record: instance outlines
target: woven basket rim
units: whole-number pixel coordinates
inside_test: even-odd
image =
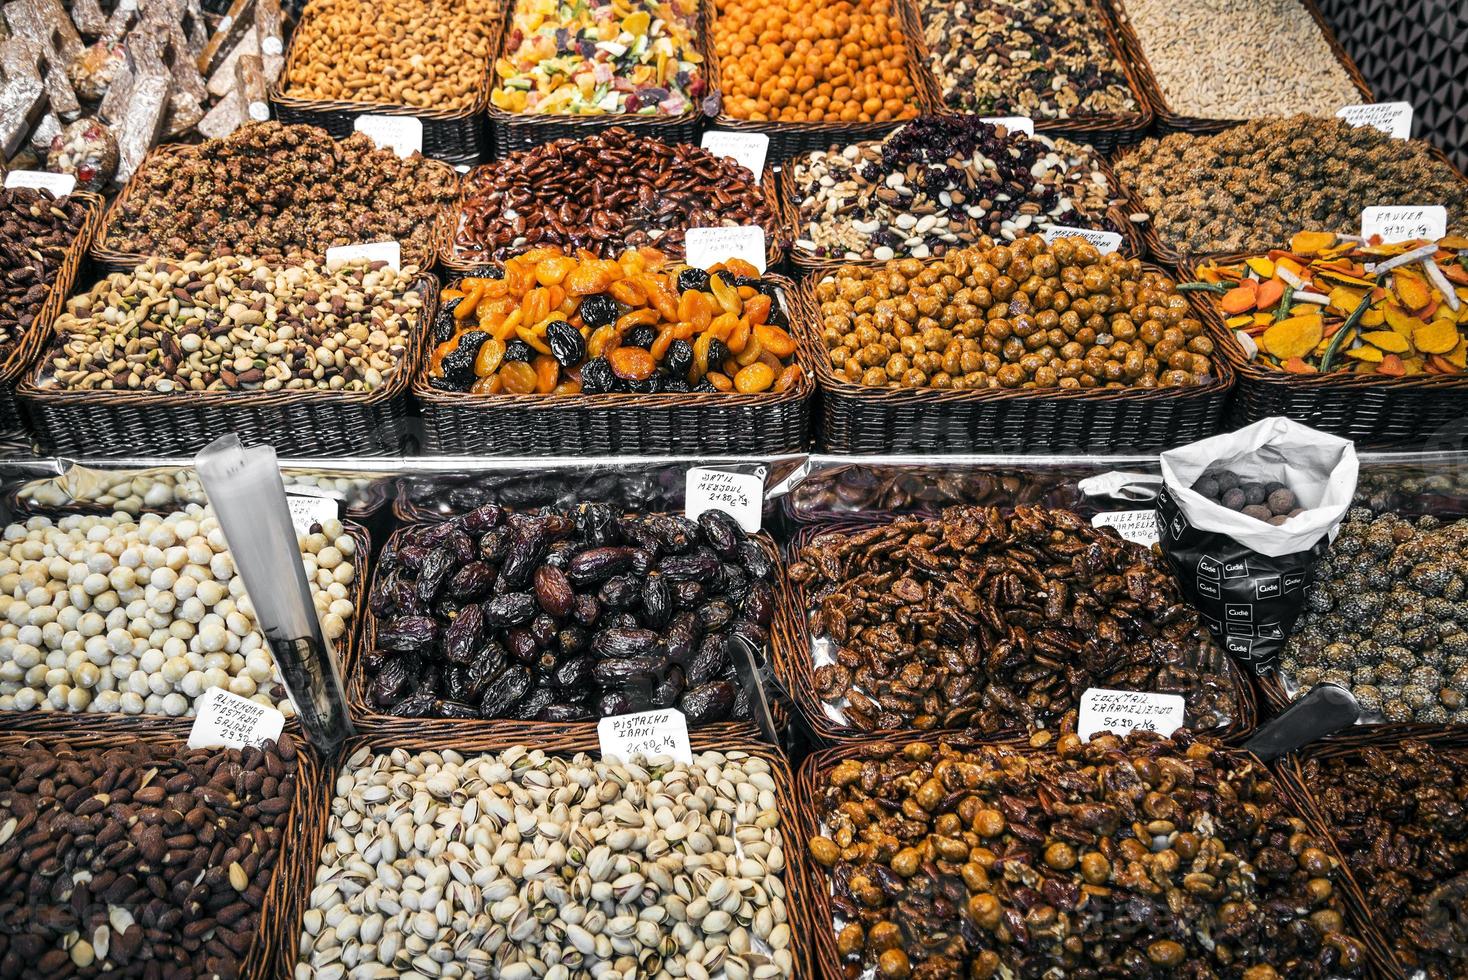
[[[232,391],[178,391],[165,394],[152,391],[121,389],[59,389],[45,386],[40,382],[47,369],[49,356],[58,349],[53,341],[16,390],[22,401],[36,406],[84,404],[113,406],[118,409],[183,410],[191,411],[214,408],[284,409],[297,404],[330,404],[345,407],[367,407],[389,402],[409,391],[425,356],[427,332],[437,312],[439,287],[437,278],[429,272],[421,272],[413,279],[409,289],[422,292],[424,299],[419,322],[407,331],[407,345],[403,355],[384,383],[370,391],[362,392],[310,389],[295,389]]]
[[[0,387],[13,386],[27,374],[50,340],[52,324],[65,308],[66,301],[75,285],[83,262],[101,225],[105,202],[101,196],[90,192],[75,191],[66,196],[78,199],[83,203],[84,217],[76,235],[66,249],[62,261],[30,326],[14,339],[8,351],[0,362]]]
[[[107,234],[117,216],[136,191],[138,176],[164,156],[181,156],[197,149],[198,144],[161,144],[150,151],[105,212],[89,253],[92,260],[108,271],[118,271],[133,267],[152,258],[166,258],[178,261],[181,256],[124,252],[105,247]],[[433,220],[421,254],[400,241],[402,265],[415,265],[426,272],[433,268],[436,260],[436,235],[446,216],[444,209],[439,208]],[[421,162],[430,169],[439,169],[457,188],[460,178],[452,165],[422,155]],[[302,254],[295,257],[285,256],[287,262],[310,258],[324,263],[325,249],[319,256]],[[207,251],[201,247],[194,247],[194,251]],[[378,241],[390,240],[379,236]]]
[[[820,308],[815,296],[816,277],[810,275],[800,286],[801,317],[797,324],[797,341],[806,348],[807,361],[814,371],[821,394],[876,405],[932,407],[987,404],[992,402],[1055,401],[1088,403],[1181,401],[1218,395],[1232,387],[1236,377],[1231,364],[1216,351],[1208,357],[1217,375],[1203,384],[1145,389],[987,389],[979,391],[963,390],[875,388],[839,379],[835,374],[829,353],[819,336]],[[1189,304],[1209,335],[1217,334],[1194,295],[1186,293]],[[1175,278],[1163,267],[1143,262],[1143,269]],[[1216,345],[1223,339],[1211,335]]]

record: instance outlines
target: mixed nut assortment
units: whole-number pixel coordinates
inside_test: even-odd
[[[196,699],[216,686],[289,714],[294,713],[215,516],[195,504],[167,516],[69,515],[55,521],[42,515],[6,527],[0,541],[0,712],[84,712],[192,716]],[[357,542],[337,521],[329,521],[318,532],[300,537],[303,565],[325,636],[342,642],[355,613],[351,587],[355,577]]]
[[[1201,730],[1230,723],[1236,691],[1225,656],[1212,642],[1164,566],[1149,551],[1064,510],[1022,505],[1011,510],[962,506],[946,509],[940,518],[907,519],[862,530],[817,533],[789,569],[790,579],[803,585],[811,637],[828,648],[813,676],[815,695],[847,725],[862,731],[904,729],[975,729],[988,732],[1071,726],[1083,691],[1091,687],[1176,693],[1186,697],[1188,725]]]
[[[1119,154],[1113,163],[1118,177],[1135,198],[1164,248],[1183,254],[1258,252],[1283,246],[1301,226],[1343,234],[1359,232],[1362,208],[1375,205],[1428,203],[1447,207],[1449,231],[1460,230],[1468,219],[1468,185],[1423,140],[1397,140],[1370,126],[1356,127],[1340,119],[1296,115],[1288,118],[1270,117],[1205,137],[1182,132],[1144,140],[1136,150]],[[1231,72],[1220,72],[1245,82],[1248,78]]]
[[[158,393],[218,391],[294,391],[310,389],[348,393],[372,392],[396,371],[421,320],[425,298],[416,268],[354,263],[327,270],[312,260],[286,265],[233,257],[206,259],[196,254],[178,262],[153,258],[128,273],[114,273],[98,281],[88,292],[73,297],[53,327],[57,340],[36,381],[41,388],[151,391]]]
[[[472,108],[480,101],[498,33],[499,8],[496,0],[405,0],[385,6],[362,0],[312,0],[294,31],[289,62],[281,88],[285,95],[301,99],[406,105],[435,111]]]
[[[290,823],[302,819],[293,809],[298,772],[297,748],[289,734],[253,749],[185,748],[182,744],[120,738],[114,747],[74,747],[62,740],[11,741],[0,754],[0,919],[0,975],[11,977],[146,977],[167,980],[239,977],[244,960],[268,940],[259,932]]]
[[[1112,48],[1098,7],[1089,0],[921,0],[917,3],[933,71],[945,106],[954,111],[990,116],[1025,116],[1037,119],[1066,119],[1139,112],[1141,107]]]
[[[952,250],[937,260],[902,259],[878,267],[844,266],[814,286],[822,338],[838,380],[867,386],[964,390],[1150,388],[1203,384],[1211,378],[1214,343],[1169,275],[1114,252],[1104,255],[1082,238],[1061,238],[1048,247],[1040,236],[1028,235],[1005,245],[985,239],[977,248]]]
[[[1121,740],[1107,733],[1084,744],[1073,734],[1038,749],[986,744],[970,750],[944,743],[868,743],[816,775],[816,815],[822,832],[808,841],[809,853],[829,881],[838,955],[855,970],[874,969],[876,978],[1001,977],[1235,977],[1253,980],[1358,976],[1367,968],[1367,946],[1356,934],[1341,894],[1344,876],[1327,843],[1286,806],[1268,769],[1251,756],[1181,731],[1171,740],[1146,732]]]
[[[69,196],[58,199],[47,191],[24,188],[0,188],[0,359],[4,358],[32,326],[51,293],[51,289],[88,216],[87,208],[81,199]]]
[[[702,56],[698,43],[699,6],[696,0],[674,0],[655,3],[648,0],[593,0],[569,4],[554,0],[516,0],[503,52],[496,62],[491,104],[504,112],[545,115],[597,115],[680,116],[697,110],[707,89]]]
[[[451,168],[416,155],[401,159],[359,132],[339,142],[317,127],[263,122],[243,127],[227,138],[176,148],[150,159],[131,182],[103,229],[100,244],[114,251],[181,258],[200,251],[210,256],[247,255],[267,260],[323,260],[328,247],[384,240],[398,240],[407,261],[421,262],[432,254],[432,239],[438,213],[457,197],[457,179]]]
[[[770,552],[723,511],[705,511],[696,522],[679,516],[628,515],[608,504],[587,504],[570,511],[510,513],[494,503],[455,519],[403,529],[383,555],[371,594],[375,647],[366,656],[366,701],[378,710],[401,717],[500,718],[564,722],[677,706],[692,725],[749,717],[748,695],[737,682],[735,642],[744,642],[759,656],[767,645],[775,612],[775,562]]]
[[[798,217],[796,248],[817,257],[888,260],[894,258],[940,256],[957,245],[974,245],[984,233],[1005,242],[1055,224],[1076,227],[1104,227],[1113,192],[1101,159],[1091,148],[1067,141],[1027,135],[969,117],[925,117],[903,125],[881,141],[865,141],[806,154],[792,165]]]
[[[581,140],[558,139],[473,170],[466,179],[464,196],[455,218],[454,257],[460,261],[499,260],[539,245],[588,250],[608,259],[628,248],[654,247],[681,256],[687,228],[755,224],[765,229],[767,241],[777,240],[779,227],[755,175],[739,164],[695,146],[667,143],[615,127]]]
[[[1303,512],[1294,492],[1285,484],[1277,481],[1265,482],[1245,480],[1230,470],[1211,468],[1190,487],[1195,492],[1222,506],[1276,526],[1283,524],[1289,518]]]
[[[294,971],[295,980],[396,976],[495,977],[504,980],[583,977],[669,977],[777,980],[793,976],[797,921],[787,899],[784,821],[774,766],[743,751],[701,751],[691,765],[660,759],[610,760],[589,755],[559,756],[519,744],[495,753],[358,749],[337,778],[328,831],[304,916]]]
[[[711,272],[669,263],[656,250],[627,251],[618,260],[568,256],[555,248],[541,248],[507,261],[500,278],[468,278],[443,292],[443,306],[434,327],[435,348],[428,362],[429,384],[436,389],[481,394],[602,394],[612,392],[737,392],[743,394],[790,390],[801,379],[801,367],[792,361],[796,347],[778,284],[739,259],[714,265]]]
[[[1393,723],[1468,724],[1468,559],[1468,519],[1445,522],[1429,515],[1412,520],[1353,507],[1324,559],[1316,567],[1307,594],[1306,609],[1281,656],[1278,670],[1295,698],[1322,682],[1348,687],[1371,718]]]
[[[1452,236],[1433,242],[1419,240],[1372,244],[1326,232],[1301,232],[1291,237],[1289,250],[1276,250],[1238,262],[1207,261],[1199,267],[1197,288],[1211,293],[1250,359],[1264,367],[1305,375],[1349,368],[1353,373],[1399,377],[1427,374],[1457,375],[1468,369],[1468,342],[1463,332],[1468,322],[1468,237]]]
[[[1413,738],[1391,746],[1365,746],[1358,754],[1311,758],[1303,764],[1303,777],[1349,870],[1364,893],[1366,908],[1409,975],[1431,980],[1449,980],[1468,971],[1468,935],[1464,931],[1464,911],[1468,898],[1468,839],[1463,832],[1463,802],[1468,796],[1468,759],[1461,748],[1440,748]]]

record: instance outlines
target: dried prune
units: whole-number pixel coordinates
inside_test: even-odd
[[[524,340],[517,338],[511,340],[507,343],[503,361],[508,362],[532,362],[536,353],[534,348]]]
[[[562,367],[572,367],[583,359],[586,353],[585,340],[577,329],[565,320],[552,320],[546,327],[545,339],[554,357]]]
[[[587,296],[582,300],[578,310],[584,324],[593,329],[614,323],[621,313],[616,301],[609,295],[602,293]]]
[[[663,360],[663,368],[669,376],[677,379],[687,384],[686,376],[693,365],[694,355],[692,346],[685,340],[673,340],[669,345]]]
[[[648,324],[640,324],[633,327],[624,334],[621,342],[622,346],[635,347],[646,350],[651,347],[657,336],[656,328]]]
[[[680,291],[710,292],[710,277],[706,271],[691,266],[680,271],[678,276],[677,283]]]
[[[604,357],[597,357],[587,360],[582,366],[580,375],[583,394],[598,394],[613,391],[618,380],[609,363]]]
[[[453,314],[463,297],[453,297],[440,305],[433,322],[433,336],[435,343],[444,343],[452,339],[458,324]]]
[[[480,348],[489,337],[487,332],[480,330],[472,330],[460,334],[456,347],[441,359],[442,379],[453,384],[471,384],[474,379],[474,363]]]

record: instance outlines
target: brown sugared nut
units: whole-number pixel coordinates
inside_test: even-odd
[[[266,122],[247,125],[226,138],[178,148],[150,160],[128,183],[127,198],[104,230],[105,247],[117,251],[181,258],[193,252],[220,255],[249,255],[269,261],[323,258],[328,247],[389,240],[401,243],[404,262],[427,266],[437,215],[457,194],[457,179],[452,170],[416,154],[401,159],[391,150],[377,149],[369,137],[359,132],[339,142],[317,127]]]
[[[849,976],[873,968],[877,977],[1077,977],[1304,978],[1358,976],[1366,969],[1366,948],[1349,921],[1339,886],[1344,874],[1303,820],[1291,813],[1267,769],[1251,756],[1181,731],[1170,740],[1148,732],[1036,750],[990,743],[969,752],[943,743],[868,743],[863,753],[817,775],[814,804],[823,835],[810,839],[812,854],[838,854],[835,862],[814,864],[818,893],[829,891],[839,954]],[[892,863],[912,850],[921,858],[914,873]]]
[[[0,359],[4,358],[34,322],[51,293],[51,288],[70,248],[86,219],[86,210],[81,199],[69,196],[57,199],[48,191],[25,188],[0,189]]]
[[[816,286],[822,337],[838,379],[854,384],[891,388],[1079,390],[1187,386],[1209,381],[1214,344],[1173,279],[1113,252],[1104,256],[1082,238],[1061,238],[1048,247],[1037,234],[1000,246],[986,238],[977,248],[951,251],[938,260],[902,259],[878,267],[844,266]]]

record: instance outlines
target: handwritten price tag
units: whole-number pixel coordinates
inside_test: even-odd
[[[423,144],[423,125],[421,120],[410,116],[391,116],[367,114],[356,118],[354,127],[356,131],[367,134],[380,148],[393,150],[399,157],[406,157],[415,152],[421,152]]]
[[[5,175],[4,188],[28,188],[48,190],[57,197],[69,194],[75,189],[76,179],[74,175],[39,171],[15,170]]]
[[[300,534],[309,534],[312,526],[339,517],[338,503],[335,499],[320,496],[288,493],[287,502],[292,524]]]
[[[742,259],[752,264],[762,273],[765,269],[765,231],[757,226],[729,226],[724,227],[690,228],[685,233],[685,244],[686,259],[689,265],[704,269],[733,258]]]
[[[1438,240],[1446,235],[1447,215],[1445,205],[1427,206],[1371,206],[1362,210],[1361,236],[1368,239],[1378,234],[1384,243],[1406,241],[1414,239]]]
[[[1106,731],[1121,735],[1131,731],[1153,731],[1168,737],[1184,724],[1184,699],[1177,695],[1089,688],[1082,694],[1076,735],[1084,742],[1099,732]]]
[[[598,724],[598,735],[602,757],[629,760],[635,756],[670,756],[676,761],[691,765],[693,759],[685,716],[678,709],[661,709],[645,712],[601,718]]]
[[[1105,512],[1096,514],[1092,519],[1093,527],[1113,527],[1124,540],[1148,546],[1157,543],[1161,538],[1157,527],[1155,510],[1131,510],[1129,511]]]
[[[705,511],[715,509],[724,511],[732,516],[747,533],[756,533],[761,527],[765,469],[761,467],[751,474],[711,468],[693,467],[687,470],[685,492],[686,517],[694,520]]]
[[[1031,117],[1008,116],[1006,117],[981,117],[980,121],[992,125],[1005,127],[1010,133],[1019,132],[1029,135],[1034,135],[1034,123]]]
[[[325,257],[327,269],[330,271],[350,262],[361,261],[373,262],[380,261],[386,262],[393,270],[399,270],[401,263],[401,247],[397,241],[390,241],[343,246],[329,247]]]
[[[278,738],[284,726],[284,716],[280,711],[236,695],[224,688],[215,687],[208,690],[195,702],[196,716],[187,741],[188,748],[201,748],[221,746],[236,748],[259,745],[265,740]]]
[[[1122,235],[1115,232],[1078,228],[1068,226],[1050,225],[1043,230],[1042,236],[1047,245],[1063,237],[1080,237],[1096,247],[1102,255],[1117,251],[1122,243]]]
[[[769,138],[767,134],[754,132],[740,132],[709,130],[702,135],[701,146],[716,156],[729,157],[750,170],[758,182],[761,178],[769,149]]]
[[[1345,106],[1337,111],[1336,116],[1355,126],[1371,126],[1397,139],[1410,139],[1413,119],[1413,105],[1407,102],[1388,102]]]

